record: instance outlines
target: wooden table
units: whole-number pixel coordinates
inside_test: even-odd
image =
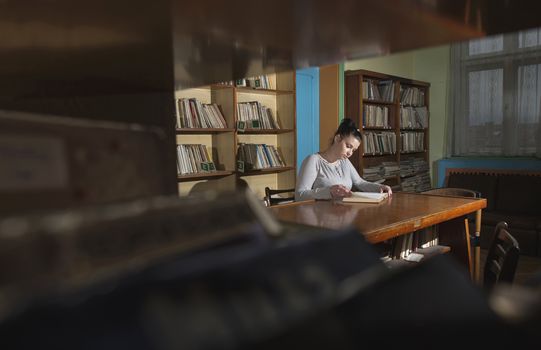
[[[399,192],[393,194],[392,197],[378,204],[358,203],[347,203],[332,201],[314,201],[298,202],[270,207],[270,209],[280,221],[332,229],[343,229],[349,227],[354,227],[361,232],[369,242],[376,243],[440,223],[440,238],[442,233],[452,235],[455,243],[461,240],[466,240],[466,235],[460,235],[455,231],[464,227],[463,217],[471,213],[476,213],[476,236],[480,235],[481,210],[486,207],[486,199],[480,198],[471,198]],[[475,258],[473,268],[475,280],[479,281],[480,277],[479,270],[479,249],[477,246],[474,253]]]

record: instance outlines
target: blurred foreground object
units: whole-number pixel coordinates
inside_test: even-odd
[[[301,344],[316,349],[356,349],[375,342],[381,346],[392,346],[399,342],[402,348],[440,348],[456,348],[482,334],[498,334],[497,338],[483,339],[482,343],[495,349],[518,343],[514,337],[524,332],[518,327],[512,326],[492,311],[482,291],[472,284],[467,274],[447,257],[439,256],[417,264],[413,268],[391,271],[385,267],[372,247],[356,231],[308,231],[280,240],[263,243],[240,243],[217,246],[213,249],[173,257],[153,264],[112,284],[103,284],[92,293],[75,293],[59,298],[44,299],[32,307],[0,323],[0,339],[13,348],[31,348],[36,346],[59,349],[88,348],[113,349],[263,349],[292,348]]]
[[[541,20],[538,15],[541,4],[533,0],[512,1],[502,0],[431,0],[329,1],[279,0],[271,2],[257,2],[242,0],[219,2],[208,0],[191,1],[177,0],[83,0],[79,1],[59,0],[50,2],[6,0],[0,3],[0,19],[4,36],[0,42],[0,96],[6,96],[5,104],[36,110],[51,112],[70,107],[42,101],[42,97],[65,98],[85,96],[145,93],[172,91],[174,82],[178,88],[186,88],[268,73],[312,66],[318,66],[465,40],[478,37],[540,26]]]
[[[174,196],[165,196],[84,208],[10,217],[0,220],[0,320],[42,298],[55,296],[60,297],[85,289],[90,289],[101,282],[120,280],[123,276],[136,273],[142,269],[159,261],[203,248],[209,248],[232,241],[255,241],[281,233],[281,227],[269,214],[261,203],[250,191],[217,194],[210,192],[197,198],[180,199]]]
[[[166,166],[172,153],[167,151],[167,138],[162,128],[132,124],[101,121],[8,111],[0,111],[0,218],[8,214],[30,212],[40,210],[71,208],[174,193],[175,189],[174,169],[169,173]]]

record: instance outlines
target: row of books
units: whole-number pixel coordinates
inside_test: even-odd
[[[405,107],[400,107],[400,128],[428,128],[428,111],[426,106],[418,107],[414,107],[409,106]]]
[[[424,89],[416,87],[401,86],[400,91],[400,102],[402,105],[417,106],[425,106],[425,93]]]
[[[238,118],[237,125],[238,129],[242,130],[247,128],[260,129],[281,129],[280,125],[275,118],[271,109],[263,105],[257,101],[247,102],[237,103],[237,112]]]
[[[219,83],[223,85],[241,87],[251,87],[257,89],[276,89],[275,82],[273,79],[271,79],[266,75],[253,76],[255,77],[243,78]]]
[[[201,103],[197,98],[180,98],[175,101],[176,113],[176,128],[227,128],[227,124],[220,108],[216,103],[206,104]]]
[[[272,145],[260,144],[240,143],[238,147],[237,156],[237,170],[241,171],[271,168],[274,167],[285,167],[286,164],[281,153],[278,148]]]
[[[383,180],[392,176],[396,176],[400,174],[400,167],[397,162],[384,161],[380,164],[370,167],[365,167],[363,170],[363,178],[368,181],[374,182]]]
[[[363,104],[363,127],[374,127],[391,128],[391,125],[389,121],[389,108],[384,106],[371,105]]]
[[[362,91],[363,99],[392,102],[394,99],[394,85],[392,80],[385,80],[379,81],[377,80],[367,79],[362,81]]]
[[[403,132],[400,134],[401,152],[421,152],[425,150],[424,145],[424,132]]]
[[[396,137],[394,132],[383,132],[379,133],[369,132],[365,132],[363,139],[363,148],[364,154],[370,154],[374,155],[379,154],[392,154],[396,153]]]
[[[397,236],[392,242],[387,257],[393,259],[407,259],[408,256],[419,248],[426,248],[438,245],[438,236],[436,230],[431,227],[426,229],[420,230],[404,235]]]
[[[179,175],[217,171],[209,153],[206,146],[202,144],[179,144],[177,147],[177,171]]]

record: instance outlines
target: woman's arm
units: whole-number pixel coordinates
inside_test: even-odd
[[[307,157],[303,162],[298,176],[295,191],[295,200],[298,201],[312,199],[331,199],[331,191],[329,187],[323,188],[318,188],[312,189],[313,185],[317,177],[318,168],[317,161],[317,156],[313,155]]]
[[[391,188],[388,186],[377,184],[378,183],[369,182],[361,178],[357,171],[349,160],[347,160],[347,167],[352,179],[353,187],[360,191],[367,192],[382,192],[380,191],[388,192],[386,188]]]

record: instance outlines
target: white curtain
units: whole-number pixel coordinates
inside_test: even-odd
[[[541,29],[527,31],[485,38],[457,44],[451,46],[451,76],[447,156],[491,155],[496,156],[541,156]]]

